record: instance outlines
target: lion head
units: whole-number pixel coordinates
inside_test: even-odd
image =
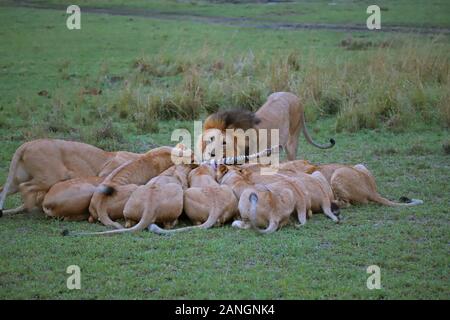
[[[233,109],[216,112],[207,117],[204,124],[203,133],[198,142],[198,146],[203,154],[208,146],[212,147],[210,144],[218,142],[219,138],[222,145],[223,157],[242,155],[248,153],[248,145],[245,140],[240,139],[239,140],[235,134],[230,134],[230,130],[242,129],[244,132],[250,129],[256,128],[256,125],[260,123],[260,119],[252,112],[247,110]],[[210,148],[213,150],[210,154],[211,158],[215,156],[215,148]],[[231,151],[230,145],[234,146]]]

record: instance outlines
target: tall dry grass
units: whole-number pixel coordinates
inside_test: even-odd
[[[366,128],[370,129],[385,127],[394,130],[403,130],[417,122],[449,128],[450,124],[450,58],[445,41],[425,40],[384,42],[380,45],[373,43],[369,46],[352,46],[351,51],[344,45],[328,55],[318,55],[314,52],[283,51],[268,58],[266,54],[249,51],[237,56],[229,57],[214,55],[206,47],[188,56],[176,53],[141,56],[131,62],[128,72],[114,77],[102,74],[102,81],[96,79],[95,85],[103,86],[101,98],[94,99],[94,109],[106,106],[110,115],[134,124],[142,132],[154,132],[158,130],[158,120],[169,119],[191,120],[203,118],[208,114],[223,108],[242,108],[255,111],[262,105],[270,93],[278,91],[290,91],[298,95],[305,105],[308,122],[324,116],[336,116],[336,130],[356,131]],[[78,98],[79,104],[85,103],[86,97]],[[59,109],[54,106],[53,111],[57,113]]]

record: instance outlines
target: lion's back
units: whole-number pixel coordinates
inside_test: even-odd
[[[303,108],[298,97],[292,93],[288,92],[275,92],[270,95],[264,104],[256,113],[256,115],[261,121],[258,127],[270,129],[273,128],[284,129],[289,129],[292,127],[296,127],[300,120],[303,113]]]

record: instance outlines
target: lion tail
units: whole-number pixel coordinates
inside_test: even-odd
[[[106,235],[110,235],[123,233],[136,232],[143,230],[147,227],[148,223],[146,222],[144,217],[142,217],[139,223],[134,226],[130,228],[124,228],[112,230],[103,231],[99,232],[79,233],[70,233],[66,228],[62,233],[63,236],[85,236]]]
[[[2,188],[0,195],[0,216],[2,216],[3,212],[3,208],[4,202],[9,192],[10,187],[13,182],[15,176],[17,171],[18,165],[23,156],[24,153],[28,144],[24,143],[18,148],[14,154],[12,159],[11,162],[7,179],[5,183]]]
[[[152,232],[157,234],[164,235],[176,233],[195,229],[208,229],[213,227],[219,218],[221,209],[215,207],[209,215],[206,221],[200,225],[184,227],[176,229],[169,230],[161,228],[156,224],[151,224],[148,228],[148,230]]]
[[[249,195],[250,207],[250,224],[252,228],[253,229],[259,233],[263,234],[267,234],[275,232],[278,228],[278,224],[275,220],[271,219],[270,218],[269,226],[265,229],[260,229],[257,225],[257,212],[258,198],[257,193],[253,192]]]
[[[377,194],[371,197],[370,200],[383,205],[390,206],[413,206],[420,205],[424,203],[423,200],[417,199],[411,199],[406,197],[402,197],[400,198],[400,202],[395,202],[390,200],[383,197],[377,193]]]
[[[109,196],[113,195],[116,191],[116,187],[113,185],[118,183],[113,181],[115,180],[114,179],[119,172],[123,170],[126,166],[130,164],[132,161],[127,161],[116,168],[110,173],[96,189],[96,192]]]
[[[116,191],[115,187],[110,185],[101,184],[96,188],[96,192],[103,194],[107,196],[109,196],[113,195]]]
[[[307,141],[311,144],[321,149],[328,149],[334,146],[335,145],[335,141],[332,137],[331,139],[330,137],[329,144],[324,145],[316,143],[312,138],[309,133],[306,126],[305,115],[303,114],[301,118],[302,118],[302,127],[303,133]]]

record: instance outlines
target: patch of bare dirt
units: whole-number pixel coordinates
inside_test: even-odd
[[[240,27],[268,29],[295,30],[330,30],[346,32],[355,31],[368,31],[366,25],[360,24],[337,24],[315,23],[287,23],[271,21],[262,21],[250,18],[236,18],[216,16],[206,16],[180,12],[176,13],[157,12],[152,10],[131,8],[112,8],[90,7],[82,7],[81,11],[85,13],[104,14],[122,16],[143,17],[164,20],[176,20],[189,21],[201,23],[225,25]],[[450,34],[450,28],[426,27],[400,26],[381,26],[383,27],[375,32],[392,32],[409,33],[432,34],[440,34],[438,33]],[[66,6],[49,4],[40,4],[22,0],[16,0],[5,5],[20,7],[25,7],[37,9],[58,10],[66,11]]]

